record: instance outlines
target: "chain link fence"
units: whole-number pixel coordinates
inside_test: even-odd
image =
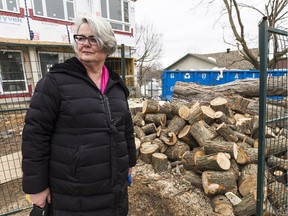
[[[259,26],[259,40],[260,62],[260,80],[259,121],[259,132],[258,139],[259,143],[258,154],[258,168],[257,191],[257,216],[268,215],[275,215],[280,216],[288,215],[288,186],[287,182],[288,158],[288,132],[288,111],[287,88],[288,79],[288,75],[277,77],[267,77],[267,68],[269,68],[268,62],[270,58],[284,54],[283,60],[286,60],[286,64],[285,68],[287,69],[287,57],[288,32],[278,29],[269,28],[265,17]],[[269,92],[280,89],[279,86],[284,89],[283,95],[285,95],[284,99],[280,100],[276,97],[269,97]]]

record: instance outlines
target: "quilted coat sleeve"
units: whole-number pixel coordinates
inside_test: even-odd
[[[30,104],[30,108],[27,112],[25,119],[25,123],[22,135],[22,151],[23,189],[24,193],[33,194],[38,193],[46,189],[49,185],[48,181],[49,163],[50,140],[58,117],[60,100],[59,93],[53,74],[49,73],[37,83],[35,91]]]

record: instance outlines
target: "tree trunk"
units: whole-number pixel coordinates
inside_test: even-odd
[[[246,113],[246,110],[250,102],[249,100],[240,96],[238,97],[236,97],[230,107],[231,107],[231,109],[237,112],[244,114]]]
[[[160,109],[159,101],[153,100],[149,100],[145,99],[144,103],[143,101],[143,106],[142,111],[144,114],[151,113],[159,113]]]
[[[168,169],[168,160],[166,155],[161,153],[153,153],[152,156],[152,165],[155,171],[160,172],[166,172]]]
[[[204,171],[202,174],[202,180],[204,191],[205,193],[209,195],[224,194],[227,192],[231,192],[236,194],[237,190],[237,184],[234,176],[231,172],[223,171]]]
[[[224,152],[230,154],[231,156],[232,157],[236,159],[238,154],[237,150],[237,146],[236,143],[232,142],[220,141],[209,141],[209,140],[204,143],[204,151],[206,155],[212,154],[215,153]]]
[[[141,147],[140,150],[140,159],[146,163],[149,164],[151,164],[152,160],[152,154],[158,151],[158,145],[156,144],[151,144],[144,147]]]
[[[231,203],[227,198],[226,196],[222,195],[218,195],[214,197],[213,196],[212,203],[213,209],[214,211],[222,216],[234,216],[233,209],[233,207]]]
[[[213,134],[199,121],[200,122],[195,122],[190,128],[190,133],[192,137],[196,140],[199,146],[204,146],[205,141],[210,140],[213,138]]]
[[[242,168],[240,177],[238,183],[238,189],[241,195],[244,196],[248,195],[249,193],[254,192],[256,193],[257,189],[257,164],[248,164],[248,165],[243,168]]]
[[[156,133],[157,132],[156,127],[157,126],[153,123],[151,123],[144,125],[142,128],[143,132],[147,135],[154,133]]]
[[[167,156],[169,160],[174,161],[181,160],[182,158],[182,156],[186,151],[190,151],[190,147],[185,143],[179,140],[174,144],[176,145],[169,146],[165,153]]]
[[[157,113],[153,114],[146,114],[145,117],[145,122],[148,123],[154,123],[157,127],[160,126],[165,126],[166,124],[166,115],[162,113]]]
[[[190,131],[191,125],[185,125],[183,129],[179,132],[178,137],[178,139],[188,144],[189,145],[191,150],[195,149],[194,148],[199,146],[195,139],[191,136]]]
[[[229,169],[231,165],[229,158],[222,152],[218,152],[220,153],[216,153],[202,156],[197,158],[195,162],[196,168],[201,171],[213,170],[216,171],[224,171]]]
[[[218,133],[228,141],[233,142],[237,142],[238,140],[238,138],[234,131],[226,124],[223,122],[224,123],[220,124],[216,130]]]
[[[171,130],[177,135],[179,134],[179,133],[184,127],[187,123],[185,120],[177,115],[175,115],[171,121],[169,123],[167,128]]]
[[[234,211],[235,215],[240,216],[248,216],[255,215],[256,213],[256,194],[252,193],[251,193],[246,196],[242,198],[242,200],[238,205],[234,206]]]

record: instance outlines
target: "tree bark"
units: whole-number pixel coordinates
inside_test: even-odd
[[[144,114],[151,113],[159,113],[160,109],[159,101],[153,100],[144,99],[146,100],[143,103],[142,111]]]
[[[182,155],[186,152],[191,150],[190,149],[189,145],[179,140],[174,144],[176,145],[169,146],[165,153],[167,156],[169,160],[174,161],[180,160],[182,159]]]
[[[256,213],[256,194],[252,193],[251,193],[246,196],[242,198],[242,200],[238,205],[234,206],[234,211],[235,215],[240,216],[248,216],[255,215]]]
[[[166,172],[168,169],[168,160],[166,155],[161,153],[153,153],[152,156],[152,165],[155,171],[162,173],[160,172]]]
[[[190,128],[190,133],[192,137],[196,140],[199,146],[204,146],[205,141],[210,140],[213,138],[213,134],[199,121],[200,122],[195,122]]]
[[[195,162],[195,165],[198,170],[203,171],[211,170],[218,171],[224,171],[229,169],[231,165],[229,158],[222,152],[218,152],[220,153],[216,153],[202,156],[197,158]]]
[[[256,194],[257,188],[257,164],[248,164],[248,165],[242,168],[240,177],[238,183],[238,189],[241,195],[244,196],[248,195],[250,193],[255,192]]]
[[[211,195],[224,194],[227,192],[231,192],[236,194],[237,190],[237,184],[234,176],[231,172],[225,171],[204,171],[202,174],[202,180],[204,191],[206,194]]]
[[[167,127],[168,129],[172,130],[175,134],[176,135],[180,134],[179,133],[184,127],[187,123],[185,120],[177,115],[175,115],[169,123]]]
[[[157,113],[153,114],[146,114],[145,117],[145,122],[148,123],[154,123],[157,127],[160,126],[165,126],[166,124],[166,115],[162,113]]]

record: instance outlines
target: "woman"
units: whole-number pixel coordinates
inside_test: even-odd
[[[22,149],[23,159],[22,163],[23,171],[23,191],[30,196],[31,201],[37,206],[44,207],[46,202],[51,203],[50,212],[55,216],[106,216],[126,216],[128,212],[127,177],[136,162],[136,157],[133,130],[133,124],[128,106],[127,99],[129,93],[121,78],[104,64],[106,57],[114,52],[117,46],[113,31],[109,23],[94,16],[85,15],[75,24],[74,46],[77,56],[59,64],[55,64],[45,76],[38,82],[28,111],[25,120]]]

